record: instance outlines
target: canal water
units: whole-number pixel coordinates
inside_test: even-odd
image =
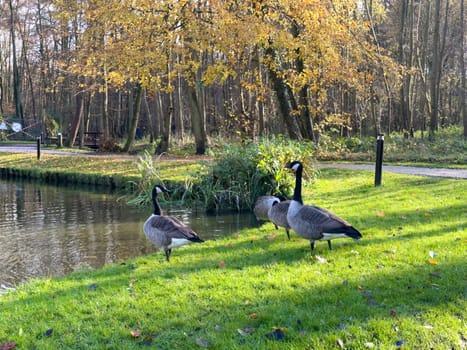
[[[48,276],[58,276],[83,268],[99,268],[106,264],[120,262],[128,258],[154,253],[155,249],[146,239],[143,232],[143,223],[152,211],[151,207],[138,208],[130,207],[116,195],[89,190],[74,188],[49,186],[44,184],[17,180],[0,180],[0,287],[7,288],[32,278]],[[205,240],[232,234],[244,228],[259,226],[252,213],[233,213],[218,215],[206,215],[202,209],[197,211],[168,208],[160,201],[166,214],[175,216],[190,226]]]

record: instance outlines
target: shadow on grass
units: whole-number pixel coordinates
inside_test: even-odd
[[[183,248],[174,252],[173,263],[166,263],[162,254],[158,253],[122,264],[95,271],[91,274],[76,273],[64,278],[68,285],[61,288],[61,278],[43,282],[58,285],[49,292],[29,292],[27,287],[16,301],[0,301],[4,310],[16,310],[10,317],[14,329],[34,327],[22,324],[22,312],[30,312],[28,307],[23,308],[18,304],[29,305],[36,310],[45,310],[43,316],[52,328],[59,328],[58,324],[66,323],[72,332],[76,329],[76,339],[81,339],[83,332],[89,337],[99,337],[100,333],[93,333],[94,323],[112,320],[124,329],[136,322],[142,322],[139,327],[159,330],[154,337],[163,349],[177,346],[185,350],[194,346],[193,338],[206,337],[216,346],[239,346],[251,348],[280,346],[265,337],[275,326],[286,329],[286,344],[299,344],[322,341],[340,334],[352,343],[352,333],[361,332],[372,341],[382,344],[393,344],[402,336],[397,329],[403,327],[405,318],[415,319],[421,329],[426,322],[432,322],[427,315],[433,313],[450,313],[459,319],[465,316],[464,306],[467,295],[465,284],[466,268],[464,259],[452,259],[436,266],[420,262],[413,266],[387,260],[384,267],[375,266],[368,268],[365,256],[352,257],[352,266],[334,265],[336,255],[349,255],[354,248],[364,251],[366,245],[375,244],[375,239],[360,242],[342,241],[334,251],[328,251],[326,243],[319,246],[315,253],[325,253],[329,262],[321,265],[312,259],[307,241],[294,236],[290,244],[281,233],[273,240],[257,237],[227,240],[223,245],[217,244]],[[138,291],[141,299],[132,300],[126,288],[133,279],[147,281]],[[57,312],[68,305],[60,305],[61,297],[66,295],[74,300],[77,311],[69,310],[70,314]],[[116,310],[121,300],[126,300],[129,309],[135,308],[136,314],[121,315]],[[150,303],[141,301],[148,297],[168,299],[154,310]],[[170,303],[176,301],[181,304],[184,315],[172,314]],[[242,336],[235,330],[251,327],[256,331],[247,337]],[[246,286],[248,275],[254,273],[259,277]],[[206,280],[193,287],[190,283],[191,278]],[[115,299],[99,300],[103,295],[113,295]],[[211,333],[219,323],[224,330]],[[97,302],[104,314],[94,310]],[[432,333],[437,332],[444,336],[444,330],[434,329]],[[132,340],[123,335],[122,343]],[[446,343],[454,345],[447,334]],[[187,264],[182,263],[188,255]],[[223,265],[218,265],[222,257]]]

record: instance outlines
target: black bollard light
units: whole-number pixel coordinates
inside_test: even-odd
[[[40,160],[41,156],[41,139],[39,136],[37,139],[37,160]]]
[[[382,170],[383,156],[384,135],[382,134],[378,134],[377,137],[376,161],[375,174],[375,187],[381,185]]]

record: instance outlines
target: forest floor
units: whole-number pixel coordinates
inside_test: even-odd
[[[410,166],[388,165],[383,165],[383,172],[387,172],[412,175],[461,179],[467,179],[467,169],[436,168],[421,166]],[[82,150],[76,151],[70,151],[46,148],[47,149],[41,149],[41,153],[48,154],[57,154],[83,156],[83,155],[119,159],[133,159],[138,156],[133,155],[117,154],[101,153],[93,151],[86,151]],[[373,170],[376,166],[372,164],[357,164],[333,162],[317,163],[319,168],[351,169],[356,170]],[[27,153],[36,153],[37,149],[35,145],[0,145],[0,152]],[[193,155],[188,157],[181,157],[163,156],[164,160],[172,158],[178,160],[208,159],[208,156],[197,156]]]

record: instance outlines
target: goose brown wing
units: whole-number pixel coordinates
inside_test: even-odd
[[[164,232],[167,237],[174,238],[184,238],[189,240],[199,236],[192,229],[181,222],[177,219],[173,217],[167,216],[153,216],[151,223],[151,227],[157,230]]]
[[[346,221],[333,214],[325,209],[315,206],[304,206],[300,211],[300,215],[301,219],[311,222],[316,226],[322,228],[324,233],[327,230],[331,230],[351,226]]]

